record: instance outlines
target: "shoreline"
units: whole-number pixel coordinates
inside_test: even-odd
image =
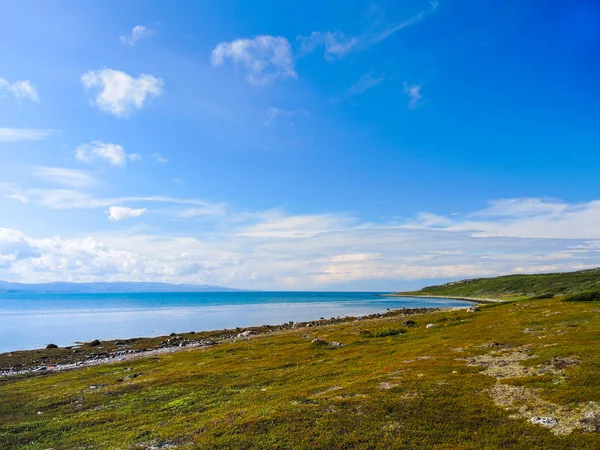
[[[143,337],[102,341],[95,340],[84,344],[49,349],[17,350],[0,354],[0,379],[12,376],[46,374],[81,368],[126,361],[186,350],[207,348],[225,343],[251,339],[256,336],[267,335],[288,330],[297,330],[344,323],[398,317],[404,317],[434,313],[470,309],[473,305],[432,308],[405,308],[360,316],[351,316],[302,322],[289,322],[284,324],[247,327],[232,329],[182,333],[172,333],[168,336]]]
[[[381,296],[388,297],[403,297],[414,298],[451,299],[469,301],[478,303],[483,304],[490,304],[501,303],[507,301],[507,300],[487,298],[471,297],[462,297],[452,296],[434,295],[412,294],[395,293],[390,294],[380,294]]]

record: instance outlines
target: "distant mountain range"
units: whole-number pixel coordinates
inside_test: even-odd
[[[174,284],[149,282],[100,282],[84,283],[54,282],[48,283],[30,284],[0,281],[0,292],[33,292],[76,293],[115,293],[156,292],[216,292],[239,291],[237,289],[208,285]]]

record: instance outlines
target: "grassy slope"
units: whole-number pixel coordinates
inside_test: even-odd
[[[541,399],[572,409],[589,401],[600,402],[600,347],[596,344],[600,327],[600,303],[565,303],[553,298],[484,306],[480,312],[438,312],[410,318],[418,322],[404,334],[381,338],[369,337],[366,332],[401,327],[402,317],[352,322],[322,327],[288,330],[213,347],[79,370],[17,379],[0,379],[0,448],[135,448],[175,444],[180,448],[430,448],[530,448],[561,449],[600,448],[600,434],[576,430],[562,437],[523,418],[510,418],[511,412],[495,405],[488,389],[499,383],[536,390]],[[461,359],[495,351],[481,346],[492,341],[516,347],[530,344],[532,358],[517,364],[527,367],[546,367],[557,358],[576,358],[577,364],[564,369],[564,378],[558,379],[549,375],[509,378],[499,381]],[[331,349],[310,343],[313,337],[346,344],[340,349]],[[427,323],[438,325],[426,330]]]
[[[444,285],[427,287],[410,293],[414,294],[469,297],[490,297],[497,298],[530,297],[544,295],[562,295],[593,290],[600,290],[600,269],[595,269],[564,273],[539,274],[527,275],[513,275],[490,278],[482,278],[450,283]]]

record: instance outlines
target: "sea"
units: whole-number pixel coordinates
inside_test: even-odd
[[[389,297],[373,292],[234,292],[167,293],[70,293],[66,294],[54,293],[8,292],[0,294],[0,353],[21,350],[43,348],[49,343],[66,346],[95,339],[104,340],[138,337],[148,337],[195,331],[213,330],[301,321],[307,321],[325,318],[366,315],[404,308],[430,308],[468,306],[470,302],[448,299]]]

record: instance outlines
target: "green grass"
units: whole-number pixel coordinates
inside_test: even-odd
[[[426,287],[421,290],[402,294],[434,295],[483,298],[530,298],[535,299],[548,298],[590,291],[600,291],[600,268],[595,269],[572,272],[524,275],[512,275],[490,278],[469,279],[437,286]]]
[[[470,449],[489,448],[600,449],[600,435],[578,429],[562,437],[521,417],[510,418],[515,413],[495,404],[490,392],[492,386],[509,385],[531,390],[543,400],[570,410],[600,400],[600,347],[597,343],[600,326],[600,302],[563,302],[557,299],[541,299],[483,306],[480,312],[461,311],[430,313],[414,317],[418,324],[406,329],[400,325],[407,319],[401,316],[271,332],[246,340],[119,363],[56,373],[0,379],[0,449],[132,449],[171,444],[181,448],[233,449],[348,449],[395,448]],[[526,367],[550,367],[558,361],[577,361],[564,368],[560,379],[549,375],[523,376],[499,380],[481,373],[482,367],[467,364],[467,359],[485,356],[499,349],[517,349],[525,347],[531,351],[531,358],[517,364]],[[313,338],[345,344],[335,349],[310,344]],[[395,338],[389,330],[406,330]],[[424,328],[429,322],[437,326]]]

